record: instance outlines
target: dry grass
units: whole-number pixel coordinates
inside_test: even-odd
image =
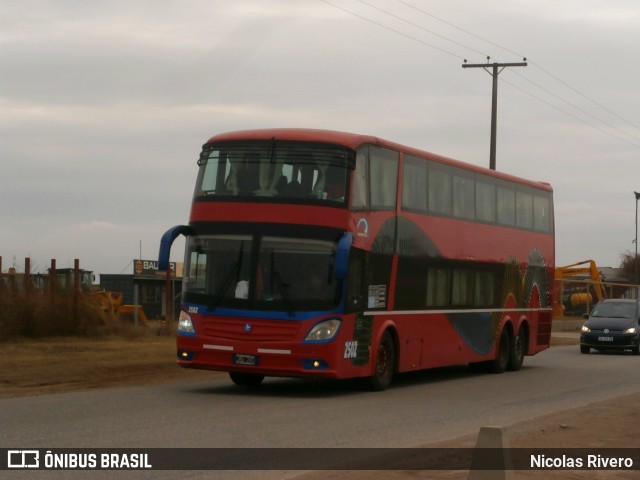
[[[125,340],[117,337],[93,338],[62,337],[46,339],[21,339],[1,344],[3,354],[0,358],[0,369],[3,373],[0,383],[0,398],[6,397],[37,394],[125,385],[147,384],[182,379],[204,378],[211,377],[212,372],[202,372],[180,369],[175,362],[175,337],[148,334]]]
[[[29,290],[13,288],[0,289],[0,338],[24,337],[33,338],[46,338],[54,336],[75,335],[90,337],[118,334],[128,337],[133,333],[130,323],[124,321],[116,315],[105,310],[98,296],[91,292],[67,290],[52,292],[41,290]]]

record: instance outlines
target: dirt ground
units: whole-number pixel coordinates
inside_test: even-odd
[[[64,338],[0,343],[3,353],[0,357],[0,398],[42,394],[129,385],[186,381],[211,378],[222,373],[179,369],[173,364],[175,341],[173,337],[149,335],[130,340]],[[549,448],[640,448],[640,415],[639,411],[640,397],[639,393],[583,407],[566,410],[505,426],[510,447]],[[433,471],[343,472],[310,472],[297,477],[301,480],[319,479],[326,480],[340,479],[363,480],[373,478],[398,479],[468,479],[467,471]],[[546,470],[542,471],[514,471],[505,478],[518,479],[640,479],[640,471],[624,471]],[[428,447],[474,447],[478,432],[437,444]],[[555,335],[551,346],[577,344],[576,337]],[[485,478],[503,478],[502,473]]]
[[[116,337],[98,339],[70,337],[29,340],[22,339],[0,344],[3,353],[0,357],[0,398],[33,395],[129,385],[137,385],[204,378],[210,378],[218,373],[180,369],[175,364],[175,337],[163,335],[145,335],[131,339],[124,339]]]

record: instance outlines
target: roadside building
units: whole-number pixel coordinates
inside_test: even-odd
[[[151,260],[136,259],[132,261],[133,269],[132,274],[100,274],[100,288],[107,291],[120,292],[123,296],[122,301],[123,305],[140,305],[149,320],[166,319],[167,305],[171,305],[174,320],[179,309],[182,283],[182,263],[170,262],[171,274],[168,282],[166,272],[159,271],[157,261]]]

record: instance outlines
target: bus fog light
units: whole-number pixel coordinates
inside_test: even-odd
[[[321,342],[328,341],[334,338],[340,326],[341,322],[339,319],[328,319],[320,322],[314,325],[305,338],[305,342]]]
[[[325,370],[329,368],[329,366],[327,362],[321,359],[303,359],[302,362],[303,368],[307,370]]]
[[[188,361],[192,360],[195,355],[195,352],[186,350],[178,350],[177,354],[178,358],[178,360],[184,360]]]

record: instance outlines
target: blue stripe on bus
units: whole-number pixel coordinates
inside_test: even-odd
[[[298,311],[294,312],[292,317],[285,311],[275,311],[247,310],[218,307],[210,310],[207,306],[203,305],[185,303],[183,306],[189,312],[191,307],[197,308],[197,314],[209,316],[220,316],[246,318],[254,318],[276,320],[281,320],[298,321],[311,319],[326,315],[342,314],[343,313],[340,307],[334,310],[320,311],[306,311],[302,312]]]
[[[466,344],[476,352],[482,355],[488,354],[493,346],[495,336],[495,332],[492,323],[491,315],[487,313],[474,313],[461,312],[457,313],[448,313],[446,316]]]

